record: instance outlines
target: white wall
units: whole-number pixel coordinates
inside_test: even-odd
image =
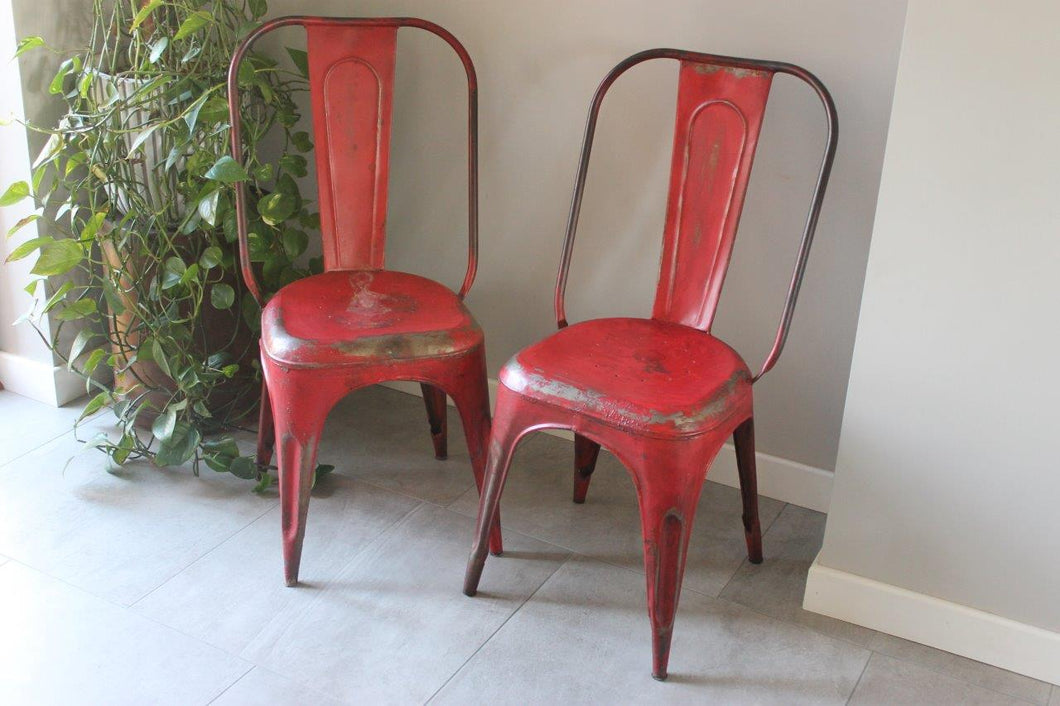
[[[58,63],[50,53],[38,51],[27,55],[20,61],[11,61],[18,39],[34,35],[44,36],[57,47],[77,46],[86,26],[85,13],[91,10],[91,4],[81,2],[72,8],[60,0],[14,0],[0,7],[0,115],[5,121],[26,117],[41,125],[53,125],[61,104],[48,94],[47,87]],[[52,404],[63,404],[84,394],[84,384],[64,367],[55,365],[55,358],[38,334],[26,322],[15,327],[10,324],[30,308],[33,299],[22,290],[32,278],[33,256],[20,261],[0,266],[0,382],[9,390]],[[0,190],[20,180],[30,181],[30,164],[47,137],[29,133],[17,121],[0,128]],[[7,230],[33,209],[28,199],[17,207],[0,209],[0,264],[19,243],[47,233],[33,225],[24,228],[12,239],[6,238]],[[44,317],[40,326],[50,336],[48,319]],[[37,296],[46,294],[43,287]]]
[[[1060,683],[1060,478],[1056,450],[1060,388],[1058,305],[1060,301],[1060,45],[1060,6],[1052,0],[1022,0],[1001,5],[950,0],[913,0],[909,10],[826,536],[807,595],[813,608]],[[895,601],[912,601],[910,611],[886,614]],[[973,631],[957,641],[957,625]]]
[[[681,0],[555,0],[430,2],[425,0],[271,0],[271,14],[412,15],[442,23],[469,48],[480,77],[482,157],[480,274],[468,302],[486,332],[492,376],[514,351],[554,331],[552,293],[586,110],[595,85],[618,60],[647,47],[666,46],[795,62],[817,73],[836,95],[841,121],[839,156],[790,341],[780,364],[757,388],[759,449],[829,471],[833,468],[904,14],[904,2],[828,0],[794,3]],[[568,313],[575,320],[604,315],[649,315],[657,274],[676,87],[676,66],[662,63],[633,70],[613,89],[604,108],[568,293]],[[400,38],[391,188],[389,266],[431,275],[456,288],[462,279],[465,231],[461,68],[440,42],[408,31]],[[756,365],[763,359],[776,330],[823,138],[823,117],[815,95],[782,77],[776,82],[731,273],[716,329]]]

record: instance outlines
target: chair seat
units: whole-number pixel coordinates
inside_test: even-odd
[[[509,389],[527,397],[586,415],[604,423],[662,436],[687,436],[712,430],[740,415],[744,418],[751,414],[751,375],[745,363],[729,346],[707,333],[686,326],[654,320],[617,318],[586,321],[566,327],[544,340],[521,351],[501,370],[500,381]]]
[[[291,283],[279,291],[267,304],[262,314],[262,348],[271,359],[288,365],[314,367],[442,357],[465,352],[483,343],[483,335],[478,325],[456,294],[441,284],[417,275],[385,270],[339,270],[313,276]]]

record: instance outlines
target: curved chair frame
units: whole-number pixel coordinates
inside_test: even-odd
[[[474,542],[465,577],[464,593],[475,595],[486,558],[487,541],[515,449],[529,433],[546,428],[570,429],[575,433],[574,503],[584,502],[601,445],[611,450],[632,476],[640,507],[649,615],[652,629],[653,677],[666,679],[671,639],[693,519],[705,474],[727,437],[733,437],[741,484],[743,518],[749,561],[760,564],[762,555],[756,479],[751,385],[774,366],[786,341],[835,154],[838,135],[836,108],[827,88],[808,71],[788,63],[752,60],[671,49],[654,49],[636,54],[619,63],[598,86],[589,110],[553,303],[560,331],[542,343],[555,359],[537,358],[540,364],[531,374],[522,369],[519,353],[502,371]],[[781,321],[769,355],[755,377],[740,360],[727,380],[718,379],[709,404],[687,419],[697,422],[678,429],[664,413],[645,415],[662,421],[629,421],[620,390],[611,397],[595,389],[571,386],[578,374],[594,379],[593,367],[608,367],[609,346],[643,331],[673,330],[674,325],[699,330],[720,355],[737,355],[709,335],[736,232],[765,105],[775,73],[789,74],[809,84],[824,105],[827,127],[825,147]],[[593,331],[609,330],[611,339],[587,337],[584,323],[570,344],[553,343],[568,333],[564,297],[598,115],[607,90],[627,69],[654,58],[681,61],[677,121],[662,265],[652,320],[603,319]],[[727,134],[727,128],[691,139],[702,109],[719,105],[733,109],[727,113],[735,133]],[[730,186],[718,205],[706,182],[695,184],[685,216],[685,190],[692,177],[689,167],[693,148],[706,175]],[[690,256],[702,253],[700,225],[709,256],[703,261]],[[577,345],[583,343],[599,353],[598,361]],[[550,376],[550,363],[562,372],[562,382]],[[633,367],[626,373],[650,376],[650,372]],[[704,155],[703,147],[721,150]]]

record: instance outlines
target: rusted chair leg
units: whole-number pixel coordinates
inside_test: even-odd
[[[274,450],[275,437],[270,398],[267,386],[263,379],[259,415],[259,419],[256,460],[259,469],[266,469],[271,463]]]
[[[443,390],[423,382],[421,389],[427,412],[434,449],[436,458],[440,460],[447,458],[447,413],[446,394]]]
[[[573,482],[573,502],[579,504],[585,503],[587,493],[600,451],[600,445],[585,437],[575,434],[574,447],[575,454]]]
[[[762,563],[763,557],[757,486],[753,416],[744,422],[734,432],[733,437],[740,481],[743,506],[743,521],[749,561],[754,564]]]
[[[310,495],[318,445],[326,417],[332,403],[332,390],[326,398],[320,391],[329,387],[318,378],[307,378],[303,384],[298,384],[299,374],[274,368],[269,374],[270,390],[273,397],[272,407],[277,447],[283,554],[286,584],[291,587],[297,584]]]
[[[462,390],[454,390],[453,397],[462,421],[464,429],[477,489],[481,497],[484,487],[487,462],[487,452],[490,441],[490,432],[489,393],[485,375],[484,359],[481,364],[481,375],[474,375],[475,381]],[[503,553],[503,546],[499,513],[496,513],[490,525],[489,552],[498,556]]]
[[[475,596],[487,556],[487,548],[491,531],[499,520],[499,507],[501,496],[517,441],[523,427],[516,411],[508,407],[505,389],[501,386],[498,395],[497,409],[489,441],[489,451],[484,471],[484,484],[481,492],[474,539],[466,570],[463,590],[466,596]]]
[[[693,520],[702,484],[701,480],[691,477],[693,468],[678,452],[656,455],[645,453],[643,463],[630,469],[639,479],[638,488],[644,550],[644,562],[646,574],[648,611],[652,630],[652,677],[658,680],[666,680],[671,642]]]

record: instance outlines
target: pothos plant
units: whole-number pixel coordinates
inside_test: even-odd
[[[143,457],[160,466],[200,465],[270,485],[269,473],[240,452],[231,433],[255,406],[260,388],[256,356],[260,310],[237,276],[236,221],[231,184],[247,181],[250,209],[249,244],[263,286],[269,292],[321,268],[319,261],[305,261],[309,231],[319,227],[319,217],[301,195],[296,179],[306,175],[311,138],[300,126],[294,95],[305,90],[305,53],[289,49],[294,71],[259,53],[250,55],[240,70],[245,167],[228,157],[229,122],[225,86],[229,60],[238,42],[268,10],[264,0],[93,0],[93,23],[87,48],[62,54],[37,36],[21,40],[17,56],[31,50],[57,52],[63,61],[47,89],[66,104],[57,126],[28,125],[49,137],[28,181],[14,183],[0,198],[0,206],[32,198],[37,212],[16,224],[9,235],[37,220],[41,235],[18,246],[8,260],[36,256],[30,293],[46,288],[27,317],[70,368],[84,377],[91,397],[81,418],[112,407],[121,433],[117,439],[101,434],[87,442],[119,466]],[[113,368],[113,383],[100,382],[101,365]],[[47,334],[39,324],[42,313],[58,324]],[[70,341],[61,328],[73,325],[80,331]]]

